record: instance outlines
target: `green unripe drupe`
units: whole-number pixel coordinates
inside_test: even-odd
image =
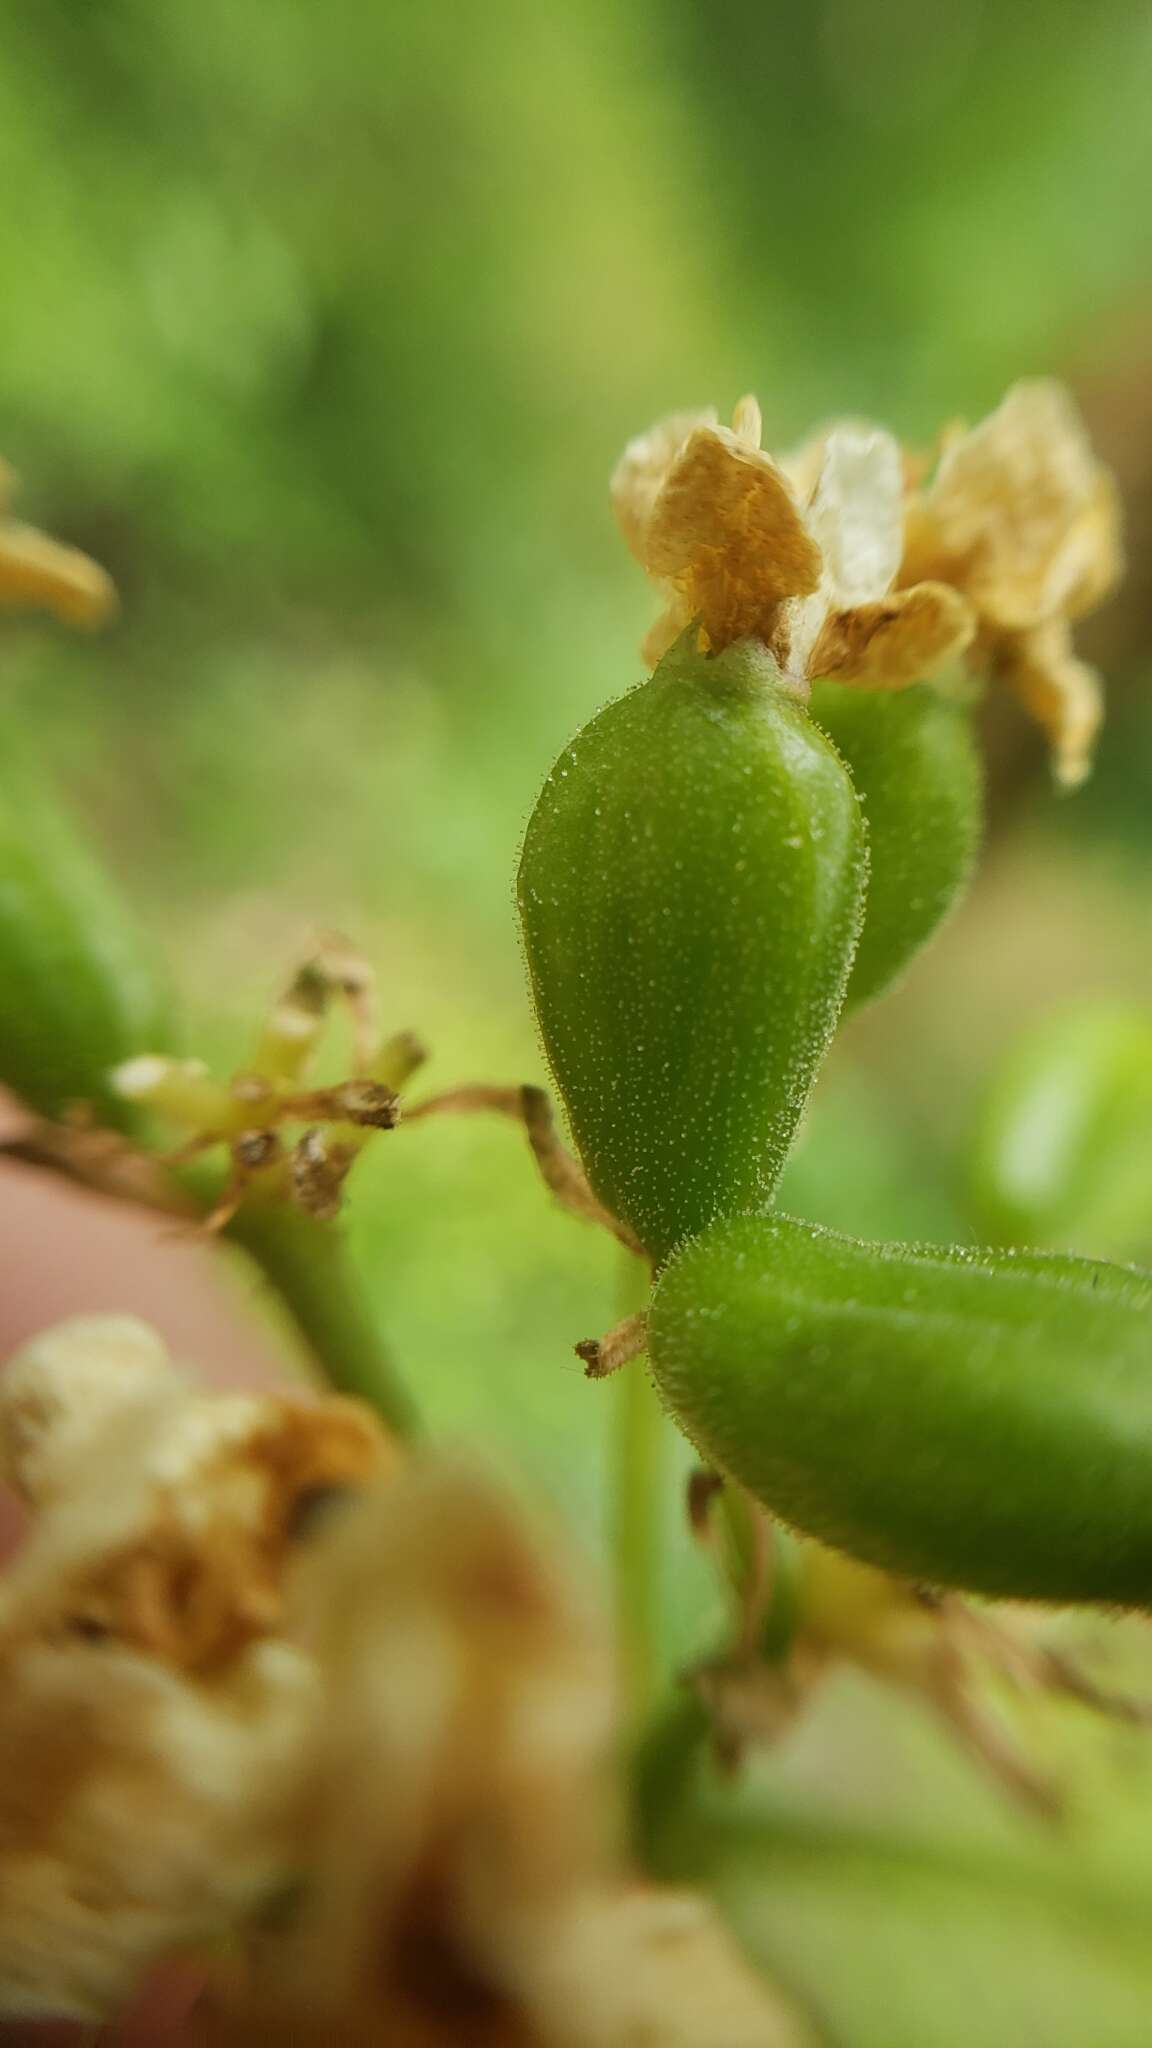
[[[650,1363],[664,1402],[706,1459],[742,1483],[784,1521],[867,1562],[918,1580],[1003,1597],[1152,1607],[1152,1274],[1054,1254],[985,1252],[863,1243],[781,1217],[748,1215],[720,1222],[681,1252],[659,1281],[649,1323]]]
[[[680,642],[648,681],[601,711],[562,754],[545,784],[528,827],[518,877],[519,904],[537,1014],[554,1075],[591,1185],[657,1261],[717,1215],[768,1200],[776,1184],[807,1095],[839,1013],[860,922],[867,859],[860,808],[846,769],[800,705],[781,688],[769,656],[750,642],[707,660]]]
[[[92,1105],[104,1122],[129,1123],[134,1112],[107,1087],[110,1068],[138,1052],[164,1051],[172,1042],[166,990],[155,960],[114,885],[63,809],[32,767],[5,740],[0,765],[0,1083],[44,1115],[58,1115],[76,1102]]]
[[[826,682],[814,685],[810,707],[812,716],[832,740],[850,770],[865,813],[869,835],[870,869],[865,919],[847,993],[846,1005],[853,1008],[884,991],[931,935],[966,885],[976,856],[982,823],[982,774],[968,711],[925,684],[894,692],[875,692]]]

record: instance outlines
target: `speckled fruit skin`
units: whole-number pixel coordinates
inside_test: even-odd
[[[971,874],[981,835],[983,778],[969,712],[926,684],[886,694],[826,682],[814,685],[810,714],[831,739],[849,768],[867,819],[871,863],[866,914],[848,988],[845,1007],[854,1008],[880,994],[899,976],[960,896]]]
[[[527,830],[518,877],[518,899],[536,1010],[550,1064],[592,1187],[657,1262],[714,1217],[770,1198],[807,1096],[840,1010],[861,920],[867,863],[862,814],[846,768],[799,704],[782,690],[768,655],[748,644],[707,660],[679,643],[647,682],[601,711],[562,754],[544,786]]]
[[[9,741],[0,761],[0,1082],[42,1113],[57,1116],[73,1103],[91,1104],[104,1122],[131,1126],[133,1112],[108,1087],[109,1069],[135,1053],[167,1050],[172,1038],[166,985],[148,946],[130,918],[115,887],[52,794]]]
[[[1152,1607],[1152,1273],[1051,1254],[1001,1253],[864,1243],[782,1217],[746,1216],[723,1220],[683,1250],[660,1278],[649,1319],[650,1362],[663,1400],[706,1459],[742,1483],[786,1522],[863,1560],[918,1580],[1003,1597]]]

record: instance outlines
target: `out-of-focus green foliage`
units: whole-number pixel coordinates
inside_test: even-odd
[[[100,643],[69,643],[36,623],[5,632],[0,685],[167,939],[205,1050],[238,1064],[256,1012],[317,928],[345,927],[380,967],[388,1023],[418,1027],[435,1048],[429,1082],[541,1078],[510,909],[513,859],[534,790],[567,735],[633,679],[652,598],[610,527],[604,480],[623,440],[665,409],[759,392],[776,446],[829,412],[875,413],[916,441],[953,413],[978,414],[1017,375],[1075,370],[1120,386],[1146,347],[1152,45],[1144,10],[1122,1],[1039,0],[1030,8],[911,1],[581,0],[440,10],[330,1],[12,0],[0,40],[0,449],[28,478],[21,508],[108,563],[123,589],[123,620]],[[913,1716],[834,1687],[828,1714],[770,1764],[757,1836],[710,1823],[706,1860],[747,1935],[856,2048],[1017,2048],[1024,2040],[1145,2048],[1152,2000],[1152,1770],[1138,1734],[1119,1762],[1075,1721],[1058,1739],[1081,1817],[1075,1844],[1040,1844],[998,1810]],[[1076,980],[1109,995],[1152,1004],[1146,910],[1152,698],[1135,693],[1105,738],[1096,787],[1057,810],[1039,779],[1001,836],[971,898],[903,988],[855,1021],[820,1088],[781,1196],[789,1210],[877,1238],[955,1236],[964,1126],[1001,1042]],[[375,1143],[350,1184],[349,1231],[381,1316],[433,1422],[527,1460],[596,1556],[604,1437],[620,1388],[588,1388],[568,1345],[613,1320],[612,1250],[543,1199],[512,1127],[475,1118],[403,1129]],[[668,1499],[668,1661],[706,1640],[711,1594]],[[1132,1676],[1152,1690],[1152,1658],[1137,1638]]]
[[[1082,1004],[1041,1021],[1012,1043],[992,1079],[972,1139],[972,1199],[981,1227],[996,1239],[1018,1243],[1103,1248],[1115,1256],[1139,1254],[1152,1239],[1152,1020],[1146,1012],[1097,1003]]]

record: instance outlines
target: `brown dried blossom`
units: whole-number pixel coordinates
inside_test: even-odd
[[[362,1485],[390,1468],[395,1452],[372,1415],[354,1403],[243,1395],[203,1396],[175,1371],[154,1333],[128,1318],[81,1318],[46,1333],[12,1362],[0,1383],[0,1469],[32,1509],[31,1531],[0,1584],[0,2013],[100,2016],[127,1997],[155,1959],[228,1926],[296,1872],[291,1809],[317,1696],[312,1659],[283,1635],[283,1579],[301,1517],[334,1491]]]
[[[793,2020],[756,1978],[699,1900],[647,1890],[629,1879],[614,1848],[605,1772],[613,1721],[612,1683],[599,1638],[570,1585],[498,1490],[462,1466],[416,1465],[385,1495],[366,1500],[320,1538],[299,1571],[298,1633],[323,1675],[324,1696],[302,1830],[308,1879],[291,1911],[255,1945],[204,2025],[213,2048],[265,2039],[401,2048],[783,2048],[800,2040]]]
[[[1055,380],[1033,380],[1013,386],[999,408],[972,430],[950,429],[935,474],[925,483],[889,433],[849,422],[821,431],[795,452],[774,460],[760,448],[760,410],[754,399],[741,400],[731,429],[719,426],[714,412],[674,415],[628,445],[611,482],[616,514],[630,549],[666,594],[666,608],[644,644],[653,662],[695,621],[702,650],[712,653],[745,636],[762,640],[796,687],[816,676],[873,689],[898,689],[924,679],[967,648],[972,670],[1011,687],[1049,736],[1058,781],[1072,788],[1087,775],[1102,709],[1099,677],[1072,650],[1070,624],[1104,600],[1122,573],[1119,508],[1113,480],[1094,456],[1071,395]]]
[[[54,612],[67,623],[87,627],[102,625],[116,610],[116,593],[108,574],[86,555],[11,517],[10,508],[16,480],[8,466],[0,462],[0,606],[44,608]]]
[[[975,612],[979,630],[970,657],[973,666],[1012,687],[1049,737],[1058,781],[1071,788],[1087,776],[1103,708],[1099,677],[1072,652],[1070,624],[1101,603],[1116,585],[1123,569],[1118,498],[1112,477],[1094,455],[1075,403],[1065,388],[1053,379],[1015,384],[997,410],[971,430],[956,429],[945,436],[941,460],[930,482],[910,495],[901,586],[936,577],[963,593]]]
[[[719,426],[714,413],[673,416],[628,445],[612,479],[613,503],[627,544],[666,595],[667,608],[645,641],[644,655],[654,662],[696,621],[703,651],[716,652],[745,637],[762,640],[787,678],[800,688],[815,675],[882,688],[902,687],[962,648],[973,633],[971,613],[961,598],[937,580],[895,592],[903,538],[903,471],[899,447],[882,429],[848,423],[834,428],[789,460],[777,462],[761,449],[761,409],[747,397],[736,408],[731,429]]]
[[[451,1462],[399,1463],[389,1439],[356,1403],[200,1393],[174,1369],[156,1335],[128,1318],[82,1318],[47,1333],[12,1362],[0,1384],[0,1467],[32,1510],[31,1534],[0,1584],[0,2014],[103,2017],[125,2002],[158,1959],[229,1933],[236,1962],[216,1969],[195,2024],[205,2042],[377,2043],[398,2048],[800,2048],[798,2026],[699,1901],[639,1886],[616,1848],[607,1764],[613,1733],[613,1687],[601,1640],[567,1578],[494,1486]],[[329,1524],[312,1516],[334,1491],[360,1496]]]

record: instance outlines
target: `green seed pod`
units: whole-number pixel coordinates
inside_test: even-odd
[[[968,712],[926,684],[885,694],[826,682],[814,686],[810,711],[847,763],[863,806],[869,832],[870,870],[866,914],[845,1003],[856,1007],[882,992],[901,972],[939,924],[966,885],[977,853],[982,821],[982,773]]]
[[[913,1580],[1003,1597],[1152,1607],[1152,1273],[1055,1255],[866,1244],[781,1217],[747,1216],[725,1219],[684,1249],[659,1280],[650,1317],[648,1356],[663,1400],[702,1454],[795,1528]]]
[[[1062,1246],[1074,1243],[1123,1255],[1152,1242],[1152,1017],[1123,1007],[1089,1004],[1043,1019],[1013,1044],[992,1083],[978,1121],[972,1149],[971,1184],[973,1207],[983,1229],[1000,1241]]]
[[[864,827],[850,777],[829,743],[785,690],[766,651],[748,642],[707,660],[679,642],[651,679],[599,713],[562,754],[544,786],[527,830],[518,876],[518,898],[537,1014],[552,1069],[592,1188],[657,1261],[717,1215],[769,1199],[839,1012],[858,931],[866,873]]]
[[[102,1121],[124,1126],[136,1114],[107,1088],[109,1069],[137,1052],[166,1050],[172,1039],[163,981],[113,882],[37,774],[5,739],[0,767],[0,1083],[44,1115],[59,1115],[74,1103],[91,1104]]]

